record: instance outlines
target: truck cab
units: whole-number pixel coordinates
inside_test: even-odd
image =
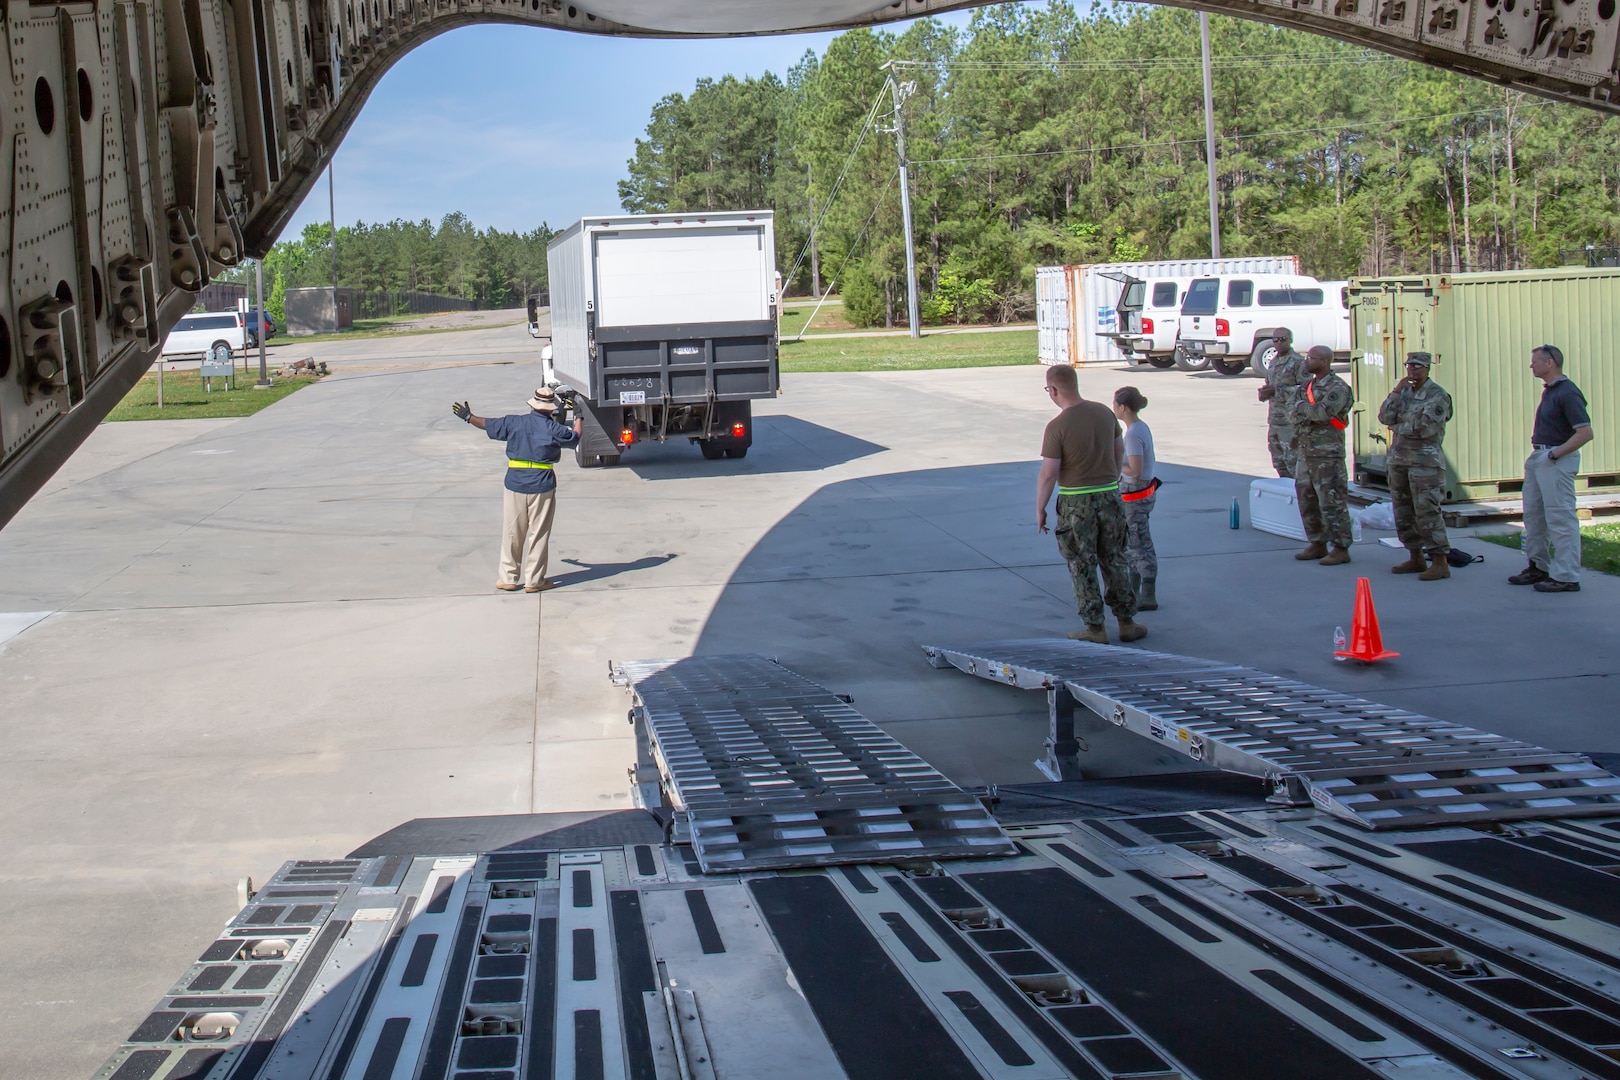
[[[1248,368],[1264,378],[1276,353],[1270,337],[1279,326],[1292,330],[1295,348],[1301,351],[1313,345],[1328,345],[1339,360],[1348,359],[1350,350],[1349,322],[1343,282],[1323,282],[1301,275],[1242,274],[1195,278],[1188,286],[1179,313],[1176,365],[1191,372],[1213,367],[1222,375],[1238,375]]]

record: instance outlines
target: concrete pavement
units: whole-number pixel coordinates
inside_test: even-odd
[[[761,406],[749,457],[708,463],[687,444],[636,446],[619,469],[579,472],[565,456],[551,571],[566,587],[537,597],[494,592],[502,449],[449,415],[449,402],[467,397],[480,414],[517,410],[537,380],[536,349],[520,326],[381,342],[310,346],[337,374],[247,419],[165,432],[148,423],[99,432],[65,474],[0,533],[0,779],[8,791],[0,825],[0,1076],[87,1077],[233,914],[238,876],[266,877],[283,859],[336,857],[411,817],[625,807],[632,752],[624,692],[607,683],[607,660],[754,650],[854,698],[856,707],[964,784],[1031,782],[1044,723],[1044,700],[925,665],[919,644],[1062,633],[1076,626],[1070,585],[1051,538],[1034,532],[1032,496],[1040,430],[1051,414],[1037,368],[790,376],[782,398]],[[1403,554],[1363,543],[1348,568],[1295,563],[1293,541],[1226,526],[1227,508],[1268,461],[1254,380],[1088,369],[1081,390],[1100,398],[1128,380],[1145,390],[1166,483],[1154,518],[1164,609],[1144,616],[1147,647],[1237,661],[1561,748],[1620,751],[1609,704],[1617,654],[1612,618],[1620,581],[1589,576],[1580,595],[1544,595],[1506,585],[1518,555],[1476,542],[1488,561],[1432,585],[1386,573]],[[1333,626],[1348,625],[1356,575],[1371,575],[1387,642],[1404,656],[1370,669],[1330,661]],[[1087,771],[1104,776],[1184,767],[1104,725],[1088,731]]]

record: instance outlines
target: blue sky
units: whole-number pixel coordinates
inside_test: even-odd
[[[619,39],[524,27],[485,25],[454,30],[415,49],[384,76],[335,156],[337,222],[438,219],[457,209],[479,226],[526,231],[545,221],[558,228],[578,218],[619,208],[616,185],[657,100],[671,92],[689,93],[700,76],[784,74],[809,49],[822,53],[833,34],[816,34],[695,41]],[[328,218],[327,181],[322,175],[282,236],[294,238],[306,224]],[[957,13],[946,20],[965,25],[968,15]]]

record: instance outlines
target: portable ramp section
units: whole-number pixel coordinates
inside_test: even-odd
[[[638,737],[637,793],[642,804],[669,817],[672,835],[691,844],[705,873],[916,858],[1013,855],[1015,847],[980,802],[856,711],[845,699],[759,655],[728,656],[618,662],[611,665],[612,680],[633,690],[632,718]]]
[[[931,663],[1016,687],[1048,690],[1054,721],[1045,761],[1036,764],[1055,779],[1074,770],[1072,707],[1076,702],[1112,723],[1221,770],[1261,778],[1275,784],[1278,799],[1313,803],[1321,810],[1369,829],[1620,814],[1620,779],[1580,754],[1554,751],[1495,734],[1247,668],[1165,653],[1062,640],[1034,639],[924,649]]]

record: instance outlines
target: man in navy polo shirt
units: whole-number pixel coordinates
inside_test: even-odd
[[[502,545],[497,590],[538,593],[556,586],[545,575],[556,485],[554,469],[563,448],[576,444],[583,426],[577,417],[570,429],[552,418],[559,405],[555,393],[550,387],[540,387],[528,402],[531,412],[487,419],[473,414],[467,402],[453,404],[452,411],[459,418],[486,432],[489,438],[505,442],[509,461],[505,479]]]
[[[1535,414],[1530,457],[1526,459],[1523,489],[1523,548],[1530,562],[1526,569],[1508,579],[1514,585],[1532,585],[1538,592],[1574,592],[1580,589],[1581,544],[1574,484],[1580,469],[1580,448],[1594,438],[1586,400],[1576,385],[1563,374],[1563,354],[1559,348],[1546,343],[1531,351],[1530,370],[1545,386]]]

